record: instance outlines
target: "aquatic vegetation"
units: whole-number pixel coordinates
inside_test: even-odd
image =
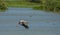
[[[8,0],[8,1],[0,2],[0,10],[6,10],[7,9],[7,5],[8,7],[18,7],[18,8],[21,8],[22,7],[22,8],[33,8],[33,9],[37,9],[37,10],[52,11],[52,12],[57,12],[57,13],[60,13],[60,0],[14,0],[14,1],[11,0],[11,1]],[[5,3],[5,2],[7,2]],[[8,3],[6,4],[6,3]]]
[[[39,5],[41,6],[36,7],[38,6],[33,7],[33,9],[39,9],[42,10],[40,9],[48,11],[57,12],[57,13],[60,12],[60,0],[42,0],[42,4]]]
[[[0,12],[2,10],[6,10],[7,8],[6,4],[4,4],[6,3],[0,0]]]

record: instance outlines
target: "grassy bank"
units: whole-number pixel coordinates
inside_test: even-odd
[[[42,4],[39,5],[41,6],[37,6],[33,7],[33,9],[42,10],[50,12],[51,10],[51,12],[60,13],[60,0],[44,0],[46,1],[42,0]]]
[[[4,1],[0,0],[0,11],[3,11],[7,9],[7,7]]]
[[[18,7],[18,8],[33,8],[34,6],[37,6],[37,4],[36,3],[27,2],[27,1],[2,1],[2,2],[0,2],[0,5],[1,5],[0,10],[2,10],[8,7]],[[1,3],[2,3],[2,4]],[[3,5],[4,4],[4,5]]]
[[[6,6],[8,7],[12,7],[25,8],[31,8],[39,10],[42,10],[50,12],[50,11],[53,12],[60,13],[60,0],[41,0],[40,3],[36,3],[25,1],[4,1],[6,4],[5,8]],[[3,6],[4,6],[4,5],[3,4]]]
[[[36,6],[37,6],[37,4],[24,1],[25,2],[20,1],[22,2],[18,1],[6,1],[8,7],[18,7],[22,8],[20,7],[26,8],[30,8]]]

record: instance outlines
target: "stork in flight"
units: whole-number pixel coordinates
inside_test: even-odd
[[[21,25],[27,29],[29,29],[28,22],[24,20],[20,20],[19,23]]]

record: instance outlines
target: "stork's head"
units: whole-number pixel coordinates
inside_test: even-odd
[[[20,20],[20,24],[24,23],[26,26],[28,23],[28,22],[24,20]]]
[[[20,22],[24,22],[24,20],[20,20]]]

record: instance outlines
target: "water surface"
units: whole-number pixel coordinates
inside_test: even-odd
[[[56,14],[51,12],[46,12],[38,10],[34,10],[31,8],[10,8],[5,12],[0,12],[0,35],[60,35],[60,14]],[[20,20],[23,19],[27,21],[28,21],[29,24],[28,24],[30,28],[28,30],[23,27],[20,25],[18,25],[19,20]]]

